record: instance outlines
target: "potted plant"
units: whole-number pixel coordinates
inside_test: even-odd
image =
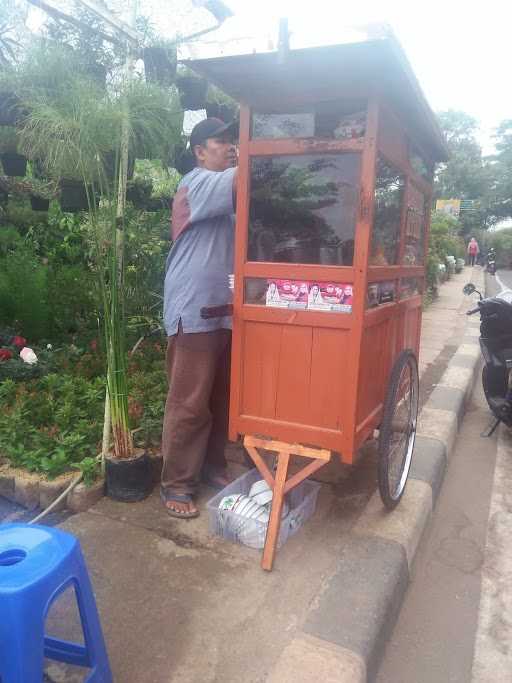
[[[239,108],[237,102],[227,95],[217,87],[210,84],[208,88],[208,93],[206,107],[207,116],[219,118],[225,122],[229,122],[238,118],[238,112]]]
[[[89,207],[86,184],[81,180],[67,178],[60,180],[60,205],[63,212],[75,213],[81,211],[86,211]]]
[[[27,160],[24,156],[18,153],[18,142],[16,130],[13,126],[4,126],[0,128],[0,157],[5,175],[16,177],[18,176],[22,177],[26,175]]]
[[[0,93],[0,126],[14,126],[23,116],[23,108],[19,99],[15,93],[1,90]]]
[[[183,75],[178,77],[176,83],[179,89],[181,105],[186,110],[194,110],[201,109],[206,107],[206,99],[208,84],[206,80],[192,75]]]
[[[79,180],[88,205],[87,226],[93,242],[93,255],[98,282],[100,313],[104,334],[107,386],[103,449],[108,495],[125,500],[138,500],[148,495],[151,485],[151,464],[146,454],[136,452],[133,445],[128,407],[125,308],[125,276],[124,233],[126,189],[124,168],[112,183],[101,170],[103,156],[114,148],[117,158],[123,160],[131,153],[137,157],[157,158],[162,152],[162,144],[179,137],[180,122],[175,114],[177,106],[172,93],[136,80],[122,83],[114,91],[96,88],[71,67],[62,74],[61,89],[66,86],[66,97],[40,97],[35,83],[32,97],[29,87],[25,98],[30,113],[23,121],[20,132],[23,148],[31,158],[43,159],[48,175]],[[111,426],[112,440],[108,439]]]
[[[177,63],[177,51],[175,43],[167,41],[157,41],[143,49],[142,56],[144,63],[146,80],[151,83],[156,83],[163,87],[170,87],[173,83],[176,75]]]
[[[116,167],[118,172],[119,161],[118,156],[114,150],[109,150],[102,155],[103,170],[107,178],[112,181],[117,176],[116,171]],[[130,154],[128,159],[127,177],[129,181],[133,178],[135,166],[135,158],[133,154]]]
[[[143,209],[149,204],[153,187],[152,181],[147,178],[136,178],[136,179],[129,181],[127,185],[126,195],[126,199],[132,203],[136,208]]]
[[[47,181],[46,182],[38,178],[33,177],[28,180],[30,187],[30,201],[32,210],[37,211],[47,212],[49,208],[49,204],[55,193],[55,189],[53,184]]]

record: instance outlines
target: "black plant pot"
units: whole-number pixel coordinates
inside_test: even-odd
[[[182,106],[185,110],[194,110],[201,109],[206,107],[206,97],[208,84],[206,80],[188,76],[182,76],[177,81],[178,88],[180,92],[180,99]]]
[[[116,154],[112,151],[104,154],[103,157],[103,163],[104,169],[106,174],[109,179],[114,179],[116,159]],[[128,159],[127,179],[130,180],[133,178],[135,166],[135,158],[129,154]]]
[[[31,207],[33,211],[37,211],[46,212],[49,210],[49,199],[42,198],[35,195],[30,196]]]
[[[152,181],[146,181],[138,179],[138,180],[130,181],[127,186],[126,195],[126,199],[132,203],[137,208],[144,209],[150,200],[153,187]]]
[[[213,117],[218,118],[227,123],[231,122],[235,117],[235,113],[228,105],[215,103],[207,103],[206,106],[207,117]]]
[[[151,460],[145,451],[143,453],[130,459],[107,457],[105,461],[106,477],[106,485],[107,495],[115,500],[126,502],[134,502],[142,500],[150,494],[153,486],[153,474]]]
[[[21,102],[17,96],[14,93],[2,91],[0,94],[0,125],[7,126],[12,126],[22,119],[25,113],[21,106]]]
[[[70,212],[72,213],[89,209],[88,205],[85,185],[81,181],[67,180],[62,180],[60,184],[61,190],[60,204],[62,212]]]
[[[158,212],[164,210],[168,210],[172,205],[168,199],[157,197],[159,198],[149,198],[149,199],[143,208],[148,212]]]
[[[27,161],[26,157],[12,152],[7,152],[0,155],[0,159],[5,173],[7,176],[18,177],[26,176]]]
[[[169,87],[173,84],[176,74],[177,60],[170,58],[169,53],[165,48],[153,47],[148,47],[143,50],[143,59],[145,68],[146,80],[151,83],[156,83],[163,87]]]
[[[179,148],[175,151],[174,158],[171,163],[174,167],[181,175],[185,175],[194,169],[196,165],[196,163],[194,155],[190,149]]]
[[[107,75],[107,68],[103,64],[97,63],[92,63],[86,68],[91,78],[101,89],[105,89],[106,85]]]

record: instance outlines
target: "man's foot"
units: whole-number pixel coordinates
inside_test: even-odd
[[[194,503],[191,495],[187,494],[175,494],[161,491],[161,498],[166,510],[169,515],[178,518],[187,519],[194,518],[199,516],[199,511]]]
[[[209,486],[217,490],[221,490],[230,484],[232,480],[229,478],[226,470],[215,471],[208,468],[203,468],[202,478],[203,482]]]

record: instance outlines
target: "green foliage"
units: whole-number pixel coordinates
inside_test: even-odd
[[[48,291],[48,302],[50,322],[49,328],[50,336],[54,339],[61,339],[70,334],[93,327],[98,316],[95,298],[95,283],[92,273],[79,265],[52,264],[49,268],[47,283]]]
[[[100,464],[97,458],[89,457],[85,457],[82,461],[76,464],[72,465],[72,467],[80,471],[82,475],[83,483],[87,486],[92,486],[100,474],[101,470]]]
[[[48,277],[47,268],[41,264],[34,251],[29,245],[25,245],[3,259],[0,263],[0,325],[12,327],[28,338],[39,339],[48,336],[49,326]]]
[[[0,153],[16,153],[18,149],[18,140],[16,130],[13,126],[0,126]]]
[[[495,199],[493,208],[495,217],[499,219],[512,217],[512,118],[502,122],[498,128],[495,137],[496,155],[490,159],[496,180],[494,189],[495,195]]]
[[[66,22],[59,21],[49,17],[46,23],[46,34],[52,43],[68,46],[76,59],[80,61],[85,71],[98,81],[98,85],[104,85],[106,74],[123,63],[123,55],[116,52],[112,44],[102,38],[103,22],[92,12],[78,4],[73,11],[76,18],[80,20],[81,25],[79,26]]]
[[[2,222],[16,227],[21,235],[25,235],[29,227],[34,226],[41,232],[45,231],[47,223],[47,218],[44,213],[32,211],[29,203],[18,198],[11,198],[8,204],[6,214]]]
[[[453,198],[474,200],[474,210],[460,213],[460,226],[462,233],[467,236],[478,228],[486,228],[493,222],[490,207],[492,203],[492,189],[495,181],[493,170],[483,157],[481,147],[477,140],[478,123],[474,118],[463,112],[451,110],[439,114],[440,123],[447,140],[450,156],[448,163],[440,165],[435,180],[435,197],[447,199]]]
[[[101,378],[90,381],[83,378],[50,373],[41,379],[19,385],[7,380],[0,384],[0,402],[3,407],[0,417],[0,453],[14,466],[24,467],[30,471],[39,472],[53,478],[69,470],[73,465],[81,462],[87,457],[94,457],[97,453],[101,440],[104,388],[104,382]]]
[[[161,441],[163,419],[167,389],[167,384],[164,366],[164,357],[161,347],[157,345],[160,361],[147,370],[135,370],[130,373],[130,413],[133,423],[139,426],[135,434],[136,444],[146,449],[158,447]]]
[[[438,266],[446,261],[446,257],[450,255],[459,258],[465,258],[465,247],[463,239],[459,235],[461,226],[458,220],[441,212],[432,212],[429,245],[426,266],[426,271],[427,287],[431,290],[436,290],[437,286]]]
[[[165,263],[170,246],[169,223],[169,211],[138,214],[134,212],[128,215],[125,231],[126,266],[126,311],[128,327],[139,335],[159,326],[163,315],[163,303],[162,290],[165,272]]]
[[[78,469],[83,473],[85,484],[91,484],[99,472],[96,456],[100,449],[105,385],[104,372],[104,356],[98,352],[69,346],[53,352],[45,352],[35,348],[40,361],[37,366],[28,367],[44,369],[48,373],[41,377],[10,378],[1,373],[12,361],[0,362],[0,455],[5,456],[11,464],[44,474],[51,478],[71,469]],[[157,448],[160,443],[167,386],[165,371],[165,345],[159,341],[146,341],[130,359],[129,408],[137,443],[147,448]]]
[[[10,225],[0,226],[0,259],[18,247],[22,246],[23,240],[20,234],[16,228]]]
[[[512,268],[512,228],[497,231],[492,233],[488,233],[486,237],[486,248],[494,247],[496,253],[497,268]]]
[[[46,221],[31,222],[36,216],[20,201],[10,203],[5,226],[0,226],[0,324],[8,326],[30,339],[32,343],[44,339],[60,340],[78,331],[84,332],[88,329],[96,326],[98,308],[96,298],[94,277],[88,265],[90,249],[86,232],[79,219],[69,214],[63,215],[57,207],[53,208]]]

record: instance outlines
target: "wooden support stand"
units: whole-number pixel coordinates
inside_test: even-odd
[[[262,476],[271,488],[273,493],[271,513],[268,525],[261,565],[264,570],[272,571],[273,563],[279,534],[284,496],[325,464],[331,460],[331,451],[306,447],[300,445],[248,436],[244,437],[244,446]],[[312,459],[312,461],[287,480],[289,463],[291,454]],[[257,449],[258,448],[268,451],[277,452],[277,468],[275,478]]]

